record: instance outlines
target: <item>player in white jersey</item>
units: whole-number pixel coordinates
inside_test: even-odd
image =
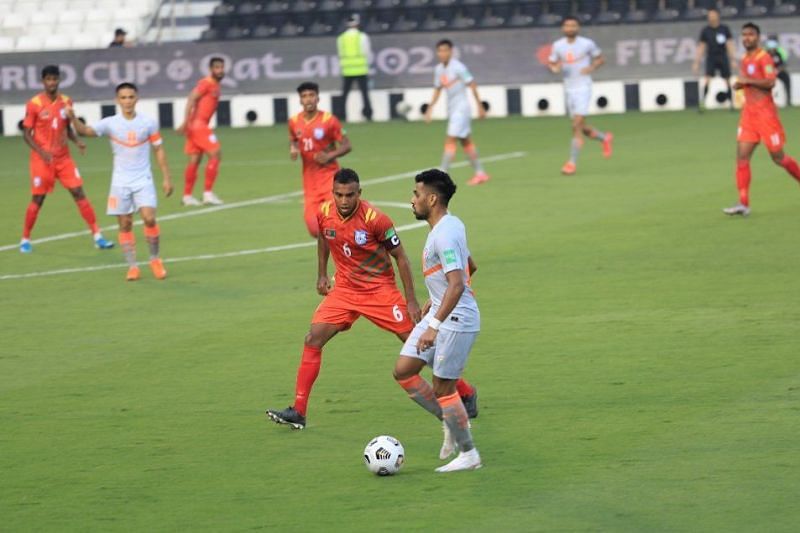
[[[573,17],[566,17],[562,24],[563,37],[554,43],[548,60],[550,70],[554,73],[563,73],[567,109],[572,121],[572,136],[570,158],[562,167],[561,172],[566,175],[576,174],[578,156],[584,142],[584,136],[602,142],[604,157],[609,158],[612,153],[613,135],[609,132],[604,133],[590,126],[584,118],[588,115],[592,93],[592,73],[605,62],[602,52],[593,40],[578,35],[580,28],[578,20]]]
[[[140,272],[136,258],[133,228],[133,214],[138,211],[144,223],[144,233],[149,246],[151,270],[157,279],[165,279],[166,272],[159,254],[160,231],[156,219],[157,195],[152,176],[150,153],[152,146],[163,177],[163,189],[166,196],[171,196],[173,188],[161,137],[156,120],[136,112],[135,107],[138,100],[138,90],[133,83],[122,83],[116,87],[116,97],[121,113],[104,118],[91,126],[87,126],[77,119],[73,110],[69,109],[69,115],[76,130],[80,135],[93,137],[108,136],[111,141],[113,156],[112,182],[108,200],[107,214],[117,216],[119,224],[119,240],[129,267],[126,279],[131,282],[139,279]]]
[[[407,339],[396,362],[393,376],[412,399],[443,422],[446,440],[439,457],[445,459],[458,448],[459,455],[449,463],[436,469],[437,473],[476,469],[482,466],[480,455],[473,443],[467,413],[456,389],[456,381],[461,375],[480,329],[480,313],[469,281],[476,268],[467,245],[465,227],[459,219],[448,212],[449,201],[456,191],[456,186],[446,172],[433,168],[415,176],[416,185],[412,199],[412,209],[417,220],[426,220],[431,227],[423,253],[424,281],[431,297],[423,309],[424,317],[416,326]],[[433,369],[433,385],[420,376],[420,372],[427,365]]]
[[[453,57],[453,44],[450,40],[444,39],[437,43],[436,48],[437,56],[440,62],[435,68],[434,83],[434,93],[425,113],[425,122],[431,122],[433,109],[439,98],[443,89],[447,91],[448,125],[443,157],[440,168],[446,172],[455,157],[458,142],[460,142],[474,169],[474,176],[468,181],[468,185],[477,185],[488,181],[489,177],[485,172],[480,161],[477,149],[471,138],[471,111],[469,101],[468,88],[476,101],[480,120],[486,117],[486,111],[478,93],[477,85],[472,75],[464,64]]]

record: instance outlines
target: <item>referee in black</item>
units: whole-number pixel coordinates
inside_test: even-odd
[[[711,78],[718,73],[725,80],[727,87],[726,95],[731,109],[734,109],[730,80],[732,72],[735,68],[735,47],[731,31],[727,25],[721,24],[719,11],[713,8],[708,10],[707,17],[708,25],[704,27],[700,35],[693,70],[695,74],[699,74],[700,61],[705,55],[705,75],[703,81],[703,96],[699,106],[701,113],[704,108]]]

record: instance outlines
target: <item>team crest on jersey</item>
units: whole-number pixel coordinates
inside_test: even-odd
[[[747,73],[751,75],[755,73],[755,65],[751,64],[747,66]]]
[[[323,128],[318,127],[314,129],[313,134],[314,138],[318,140],[322,140],[324,137],[325,133]]]
[[[330,229],[324,229],[324,234],[327,239],[335,239],[336,237],[336,233],[335,229],[328,228]]]
[[[67,113],[65,109],[61,109],[60,111],[60,115],[62,119],[66,120],[67,118]]]
[[[367,242],[368,238],[367,236],[367,232],[364,230],[355,230],[355,232],[354,236],[356,244],[360,246],[364,246]]]

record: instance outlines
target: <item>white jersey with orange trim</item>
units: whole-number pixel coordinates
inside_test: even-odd
[[[470,253],[467,244],[465,227],[461,220],[453,215],[447,214],[433,227],[427,238],[423,253],[423,271],[432,306],[427,318],[433,317],[438,311],[448,285],[446,273],[456,270],[462,270],[466,287],[456,306],[450,315],[441,324],[442,329],[466,332],[476,332],[480,330],[480,313],[473,291],[470,286],[469,265]]]
[[[552,62],[560,62],[565,89],[569,91],[591,88],[592,84],[591,75],[582,73],[583,69],[589,67],[594,59],[601,55],[602,51],[593,40],[582,36],[577,36],[571,41],[564,36],[553,43],[551,53],[548,59]]]
[[[475,79],[466,66],[460,61],[452,57],[447,65],[440,63],[436,65],[434,76],[434,87],[440,89],[445,89],[447,93],[447,103],[449,116],[456,114],[465,114],[469,118],[470,112],[468,93],[468,86]]]
[[[153,178],[150,157],[151,145],[158,146],[163,142],[159,132],[158,124],[154,119],[137,112],[132,119],[126,119],[121,113],[103,119],[92,126],[97,135],[110,137],[113,156],[113,163],[112,186],[133,187],[146,183],[151,183]]]

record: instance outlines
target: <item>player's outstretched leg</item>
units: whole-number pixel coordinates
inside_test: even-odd
[[[800,183],[800,166],[796,160],[781,150],[779,150],[770,154],[774,163],[783,168],[796,180]]]
[[[203,198],[203,204],[208,205],[223,205],[224,202],[213,192],[213,187],[218,176],[221,159],[221,151],[210,153],[205,170],[205,178]]]
[[[32,253],[32,246],[30,240],[31,234],[46,196],[47,195],[33,195],[31,201],[27,207],[25,216],[22,236],[19,249],[21,253]]]
[[[445,142],[442,160],[440,166],[440,170],[447,171],[454,160],[457,146],[455,138],[448,137]]]
[[[462,139],[462,146],[469,159],[474,171],[474,176],[466,183],[469,185],[478,185],[486,182],[490,179],[484,170],[479,158],[477,147],[474,144],[469,137]]]
[[[297,373],[294,404],[282,410],[270,409],[266,411],[267,417],[276,423],[289,425],[293,429],[305,429],[306,423],[307,407],[312,388],[319,374],[321,366],[322,350],[324,346],[339,330],[338,326],[331,324],[312,324],[310,332],[306,337],[300,365]]]
[[[193,191],[198,175],[199,166],[202,155],[200,154],[190,154],[184,173],[184,191],[182,201],[182,205],[187,206],[198,206],[202,203],[193,196]]]
[[[96,221],[96,214],[90,202],[83,191],[82,187],[76,187],[69,190],[82,217],[93,234],[93,238],[96,248],[101,249],[110,249],[114,247],[113,242],[108,241],[104,238]]]

